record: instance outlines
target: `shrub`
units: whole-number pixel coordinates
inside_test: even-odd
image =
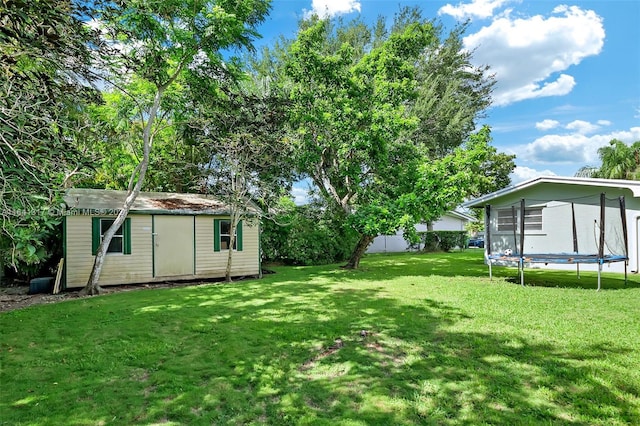
[[[261,244],[263,255],[263,260],[269,262],[282,262],[289,265],[312,265],[325,264],[345,261],[349,256],[358,239],[357,234],[342,221],[336,218],[335,212],[331,212],[329,208],[316,204],[311,204],[302,206],[292,206],[273,220],[266,220],[263,225],[263,231],[261,237]]]
[[[425,251],[443,251],[448,252],[457,247],[463,249],[466,247],[468,239],[468,235],[466,231],[427,231],[425,232],[421,232]]]

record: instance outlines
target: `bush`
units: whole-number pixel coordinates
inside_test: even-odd
[[[268,220],[264,222],[261,243],[264,261],[271,262],[282,262],[289,265],[315,265],[333,263],[345,261],[349,256],[358,239],[358,235],[342,221],[336,218],[336,214],[329,209],[316,204],[310,204],[303,206],[292,206],[285,212],[278,215],[274,221]]]
[[[425,251],[443,251],[448,252],[457,247],[461,249],[465,249],[468,239],[468,235],[466,231],[427,231],[425,232],[421,232]]]
[[[62,227],[60,218],[49,214],[47,209],[33,213],[26,213],[20,216],[3,217],[3,228],[0,232],[0,268],[4,268],[0,276],[6,273],[6,278],[18,281],[27,282],[32,278],[42,274],[49,275],[51,268],[54,268],[62,254]]]

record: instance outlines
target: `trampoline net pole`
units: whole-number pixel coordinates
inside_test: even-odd
[[[600,198],[600,234],[598,252],[599,261],[601,262],[604,258],[605,234],[605,214],[606,202],[605,193],[601,193]]]
[[[487,256],[491,254],[491,205],[487,204],[485,207],[485,243],[485,251],[487,252]]]
[[[625,257],[629,258],[628,245],[628,234],[626,218],[626,214],[625,197],[620,195],[619,199],[622,228],[622,232],[624,243],[624,251]]]
[[[578,247],[577,230],[575,214],[575,206],[573,202],[571,203],[572,219],[572,223],[573,243],[573,247],[574,253],[578,253]]]
[[[520,264],[521,286],[525,287],[524,286],[524,249],[525,227],[525,216],[526,218],[525,209],[525,199],[522,197],[520,205],[520,245],[519,250],[520,258],[519,262]]]
[[[513,240],[514,248],[515,252],[521,252],[518,250],[517,233],[517,220],[516,209],[514,205],[512,205],[511,208],[512,219],[513,227]]]

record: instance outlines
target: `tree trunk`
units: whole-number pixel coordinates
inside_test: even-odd
[[[237,238],[236,234],[236,230],[239,220],[239,215],[234,208],[230,217],[230,240],[228,254],[226,269],[225,274],[225,282],[232,282],[232,274],[233,248]]]
[[[126,201],[123,208],[116,217],[112,225],[105,233],[102,241],[98,248],[94,261],[90,276],[86,286],[82,291],[83,294],[92,295],[96,295],[101,293],[102,289],[99,285],[99,279],[106,255],[106,253],[113,236],[118,229],[124,222],[128,214],[130,208],[130,204],[127,208],[127,203]],[[131,201],[131,205],[138,194],[136,192]],[[128,201],[133,194],[131,194],[127,198]]]
[[[143,143],[143,159],[133,172],[129,184],[128,192],[122,208],[116,217],[113,224],[105,233],[102,241],[98,248],[89,279],[82,293],[89,295],[93,295],[100,294],[102,290],[99,284],[99,280],[107,251],[113,236],[118,229],[124,222],[136,198],[141,190],[148,167],[150,159],[150,154],[153,138],[153,134],[152,130],[158,112],[165,87],[159,87],[154,98],[154,103],[151,109],[142,135]],[[135,178],[137,173],[137,181]]]
[[[356,246],[347,264],[342,267],[348,269],[357,269],[359,266],[359,262],[369,246],[374,240],[375,236],[366,235],[362,235]]]

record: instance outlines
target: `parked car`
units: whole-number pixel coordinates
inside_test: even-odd
[[[471,248],[483,248],[485,247],[485,243],[483,238],[471,238],[470,240],[469,238],[468,247]]]

